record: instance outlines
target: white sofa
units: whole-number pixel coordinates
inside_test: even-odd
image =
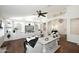
[[[29,45],[30,44],[26,45],[27,48],[26,53],[41,53],[42,51],[42,46],[39,42],[39,38],[37,42],[34,47],[34,48]],[[28,39],[30,38],[27,38],[27,41],[29,41],[35,37],[31,37],[33,38]]]
[[[30,45],[27,46],[27,50],[26,53],[42,53],[42,46],[38,41],[33,49]]]

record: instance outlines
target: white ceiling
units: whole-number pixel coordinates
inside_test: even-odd
[[[30,15],[37,14],[36,11],[38,10],[42,10],[42,12],[48,12],[48,15],[46,16],[50,17],[57,13],[61,12],[62,11],[66,10],[67,5],[66,7],[66,5],[0,5],[0,17],[8,17],[15,16],[13,17],[22,16],[26,16]]]

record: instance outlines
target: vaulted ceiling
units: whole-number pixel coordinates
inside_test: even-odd
[[[16,17],[23,16],[27,16],[37,14],[36,11],[38,10],[42,10],[42,12],[48,12],[47,17],[52,17],[57,16],[64,13],[66,10],[67,6],[65,5],[0,5],[0,18],[5,17],[9,17],[13,16]]]

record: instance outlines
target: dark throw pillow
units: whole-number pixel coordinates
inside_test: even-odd
[[[34,48],[38,40],[38,37],[34,38],[36,39],[33,39],[28,42],[31,47]]]

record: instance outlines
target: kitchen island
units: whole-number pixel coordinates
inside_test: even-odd
[[[46,36],[48,37],[43,37],[39,38],[34,48],[33,48],[29,45],[28,44],[27,51],[25,52],[30,53],[54,53],[60,46],[59,44],[58,46],[58,41],[60,37],[59,36],[55,38],[52,37],[54,36]]]

